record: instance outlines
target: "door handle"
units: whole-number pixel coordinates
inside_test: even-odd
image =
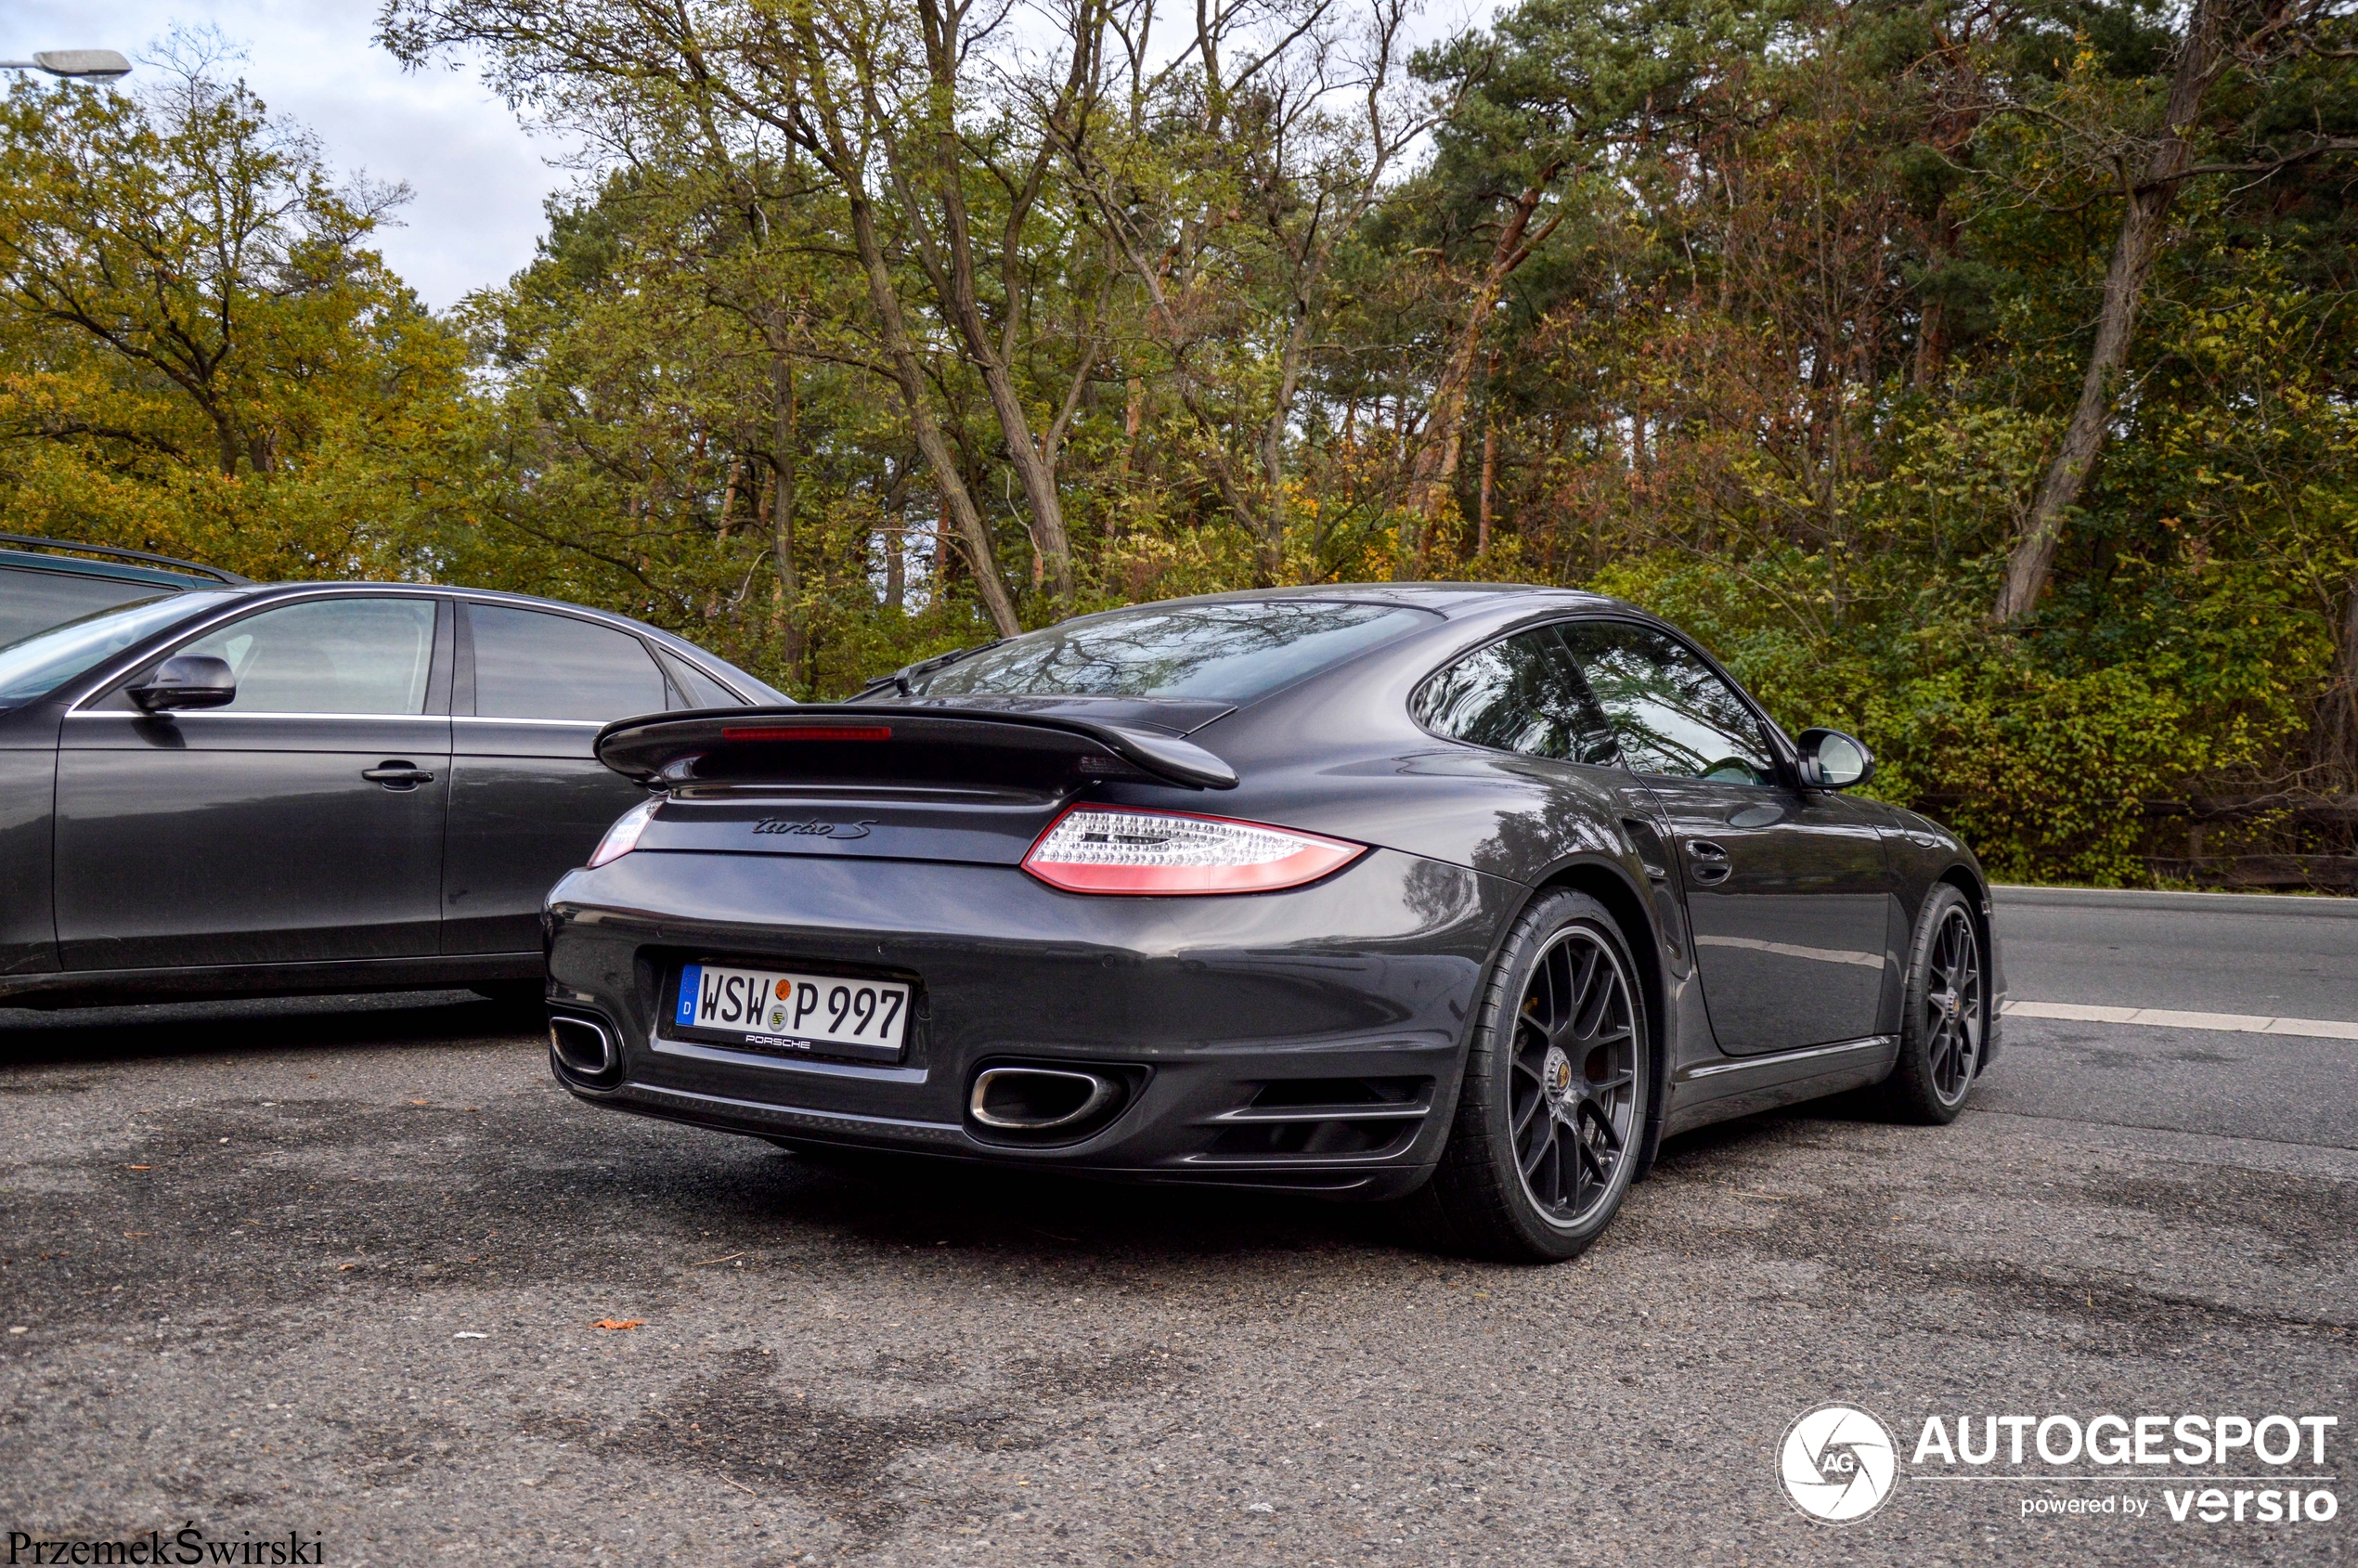
[[[363,778],[394,791],[406,791],[434,781],[434,774],[405,760],[389,759],[376,767],[365,770],[360,773]]]
[[[1732,869],[1728,850],[1717,842],[1704,839],[1689,840],[1687,848],[1696,863],[1691,873],[1697,884],[1712,885],[1724,881],[1730,875]]]

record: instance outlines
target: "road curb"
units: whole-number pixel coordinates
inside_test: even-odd
[[[2182,914],[2257,914],[2358,920],[2358,898],[2318,895],[2285,895],[2089,888],[1993,885],[1994,901],[1999,906],[2163,910]]]

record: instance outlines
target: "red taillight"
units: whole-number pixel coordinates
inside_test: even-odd
[[[892,732],[889,726],[778,725],[763,726],[725,727],[722,732],[723,742],[778,742],[799,741],[832,742],[888,742]]]
[[[1069,892],[1132,895],[1191,895],[1269,891],[1300,886],[1334,873],[1367,851],[1366,846],[1256,823],[1198,815],[1080,805],[1068,810],[1041,836],[1022,862],[1025,870],[1046,884]]]

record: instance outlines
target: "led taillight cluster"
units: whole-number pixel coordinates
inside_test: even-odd
[[[1268,891],[1301,886],[1332,874],[1364,854],[1367,847],[1287,829],[1214,817],[1095,806],[1077,806],[1061,815],[1032,847],[1023,862],[1024,870],[1049,886],[1078,894],[1190,895]]]

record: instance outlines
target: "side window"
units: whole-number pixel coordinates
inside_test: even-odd
[[[490,717],[603,721],[667,708],[667,692],[662,674],[640,639],[615,629],[563,615],[479,603],[467,606],[473,640],[476,714]]]
[[[306,602],[262,612],[215,630],[175,652],[216,656],[227,660],[238,682],[235,699],[219,712],[417,715],[424,708],[434,643],[435,603],[423,598],[356,598]]]
[[[1682,643],[1655,630],[1625,623],[1594,621],[1567,623],[1562,635],[1613,730],[1626,764],[1639,773],[1765,785],[1776,778],[1774,756],[1761,724],[1736,692]]]
[[[667,652],[664,656],[666,666],[692,707],[706,708],[744,706],[744,701],[687,662]]]
[[[1609,765],[1613,761],[1613,739],[1606,721],[1552,628],[1542,628],[1512,636],[1471,654],[1427,680],[1415,698],[1415,717],[1436,733],[1476,745],[1547,758]]]

